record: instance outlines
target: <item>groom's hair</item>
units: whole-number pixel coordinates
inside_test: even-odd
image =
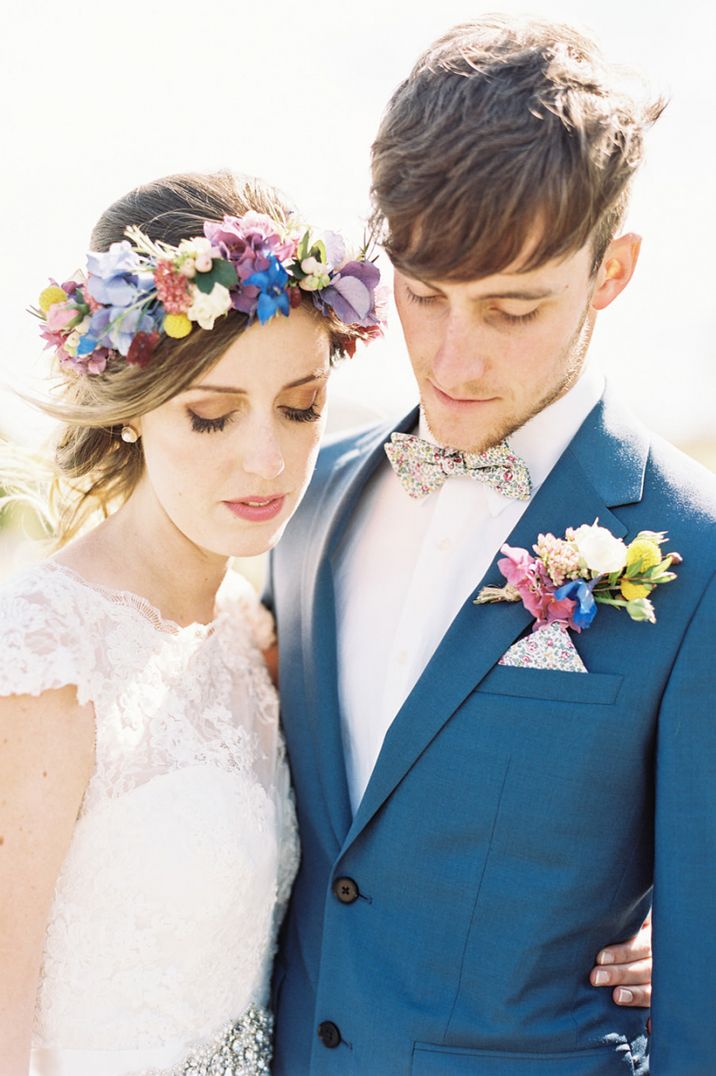
[[[429,280],[467,280],[492,275],[514,265],[524,272],[579,250],[591,239],[595,272],[625,215],[630,182],[643,157],[644,134],[665,108],[666,99],[647,100],[643,86],[627,88],[627,73],[606,65],[595,43],[571,27],[541,19],[488,15],[454,27],[427,49],[389,103],[372,149],[372,188],[375,225],[395,266],[412,276]]]

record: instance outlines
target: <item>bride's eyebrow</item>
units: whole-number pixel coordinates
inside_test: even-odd
[[[232,394],[234,395],[247,394],[247,390],[236,387],[208,385],[208,384],[193,385],[185,391],[195,391],[200,390],[218,393],[228,395]],[[328,371],[321,369],[310,374],[304,377],[288,383],[283,386],[279,391],[298,387],[319,380],[325,380],[328,376]]]

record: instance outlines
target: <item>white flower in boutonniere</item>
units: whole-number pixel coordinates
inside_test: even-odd
[[[568,529],[565,535],[566,540],[575,547],[586,567],[591,573],[606,574],[622,570],[627,564],[627,547],[621,539],[615,537],[606,528],[599,526],[596,521],[591,525],[583,525],[576,529]]]
[[[568,528],[563,538],[540,534],[533,548],[534,556],[527,550],[503,545],[501,552],[505,555],[497,565],[507,582],[504,587],[483,587],[474,604],[501,601],[521,601],[535,618],[534,630],[556,623],[579,632],[589,627],[597,613],[597,604],[605,604],[624,609],[633,620],[655,622],[654,606],[648,597],[657,586],[674,580],[677,576],[670,569],[683,561],[676,551],[663,556],[660,546],[667,540],[665,532],[642,531],[627,545],[595,521],[592,525]]]

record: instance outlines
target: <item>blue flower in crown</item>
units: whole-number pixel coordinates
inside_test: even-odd
[[[115,350],[126,357],[137,333],[151,333],[159,330],[161,326],[161,316],[141,307],[131,308],[103,307],[92,315],[87,333],[82,336],[78,344],[77,355],[81,358],[89,354],[97,347],[102,347]]]
[[[98,303],[115,308],[125,308],[139,301],[155,288],[153,273],[148,271],[142,263],[138,254],[127,240],[111,244],[109,251],[100,253],[90,252],[87,257],[88,280],[87,285],[90,294]]]
[[[287,289],[289,278],[288,273],[274,255],[268,255],[269,266],[267,270],[253,273],[245,282],[248,286],[255,286],[260,290],[256,312],[260,323],[264,324],[280,312],[285,316],[289,316],[290,304]]]

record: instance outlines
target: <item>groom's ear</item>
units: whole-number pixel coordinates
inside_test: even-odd
[[[595,310],[601,310],[607,307],[624,289],[633,275],[638,259],[641,246],[641,237],[634,233],[627,233],[610,242],[596,274],[596,283],[591,301],[591,307]]]

